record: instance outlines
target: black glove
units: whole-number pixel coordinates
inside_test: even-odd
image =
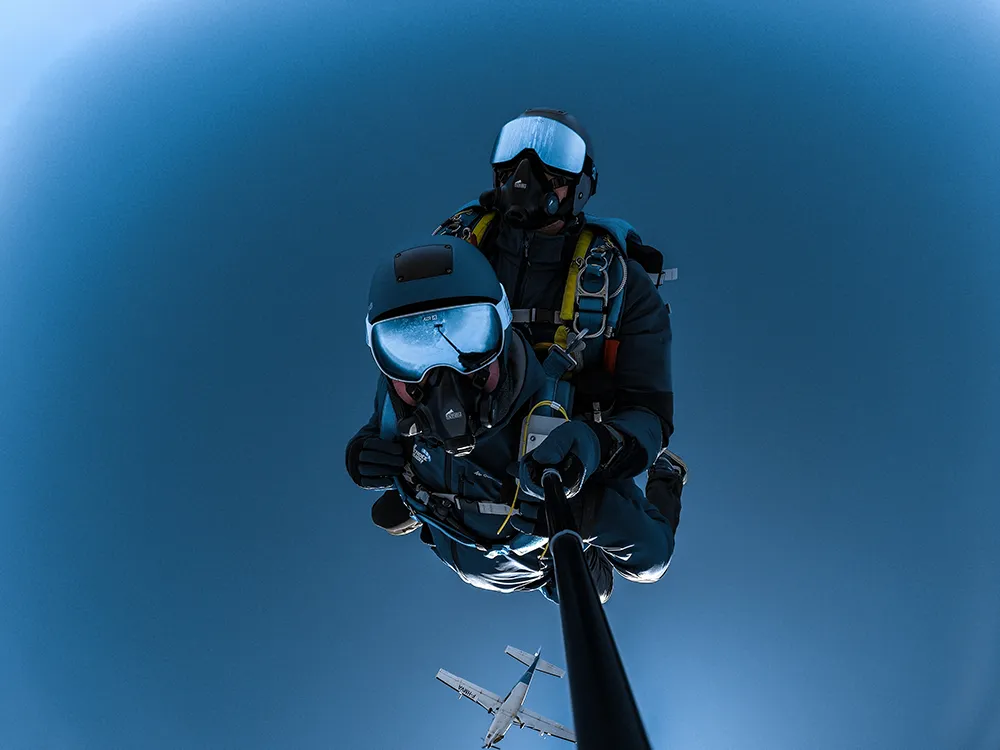
[[[542,537],[549,537],[549,533],[540,478],[545,468],[552,467],[559,469],[568,501],[576,497],[581,491],[585,482],[605,463],[615,458],[622,449],[624,439],[619,432],[604,424],[573,420],[556,427],[539,447],[508,468],[508,473],[519,479],[520,485],[517,498],[518,514],[511,516],[510,524],[520,532]],[[582,503],[576,503],[580,517],[575,519],[578,525],[584,521]]]
[[[523,486],[516,493],[516,512],[510,517],[509,526],[523,533],[545,538],[549,536],[548,522],[545,509],[544,499],[526,492]],[[507,471],[509,477],[508,481],[513,485],[523,467],[522,463],[513,463],[508,466]]]
[[[359,486],[366,489],[392,489],[394,478],[402,475],[405,462],[403,446],[399,442],[375,437],[354,439],[348,446],[346,458],[347,470],[354,482]]]
[[[559,468],[567,497],[572,497],[580,491],[585,480],[599,468],[602,456],[602,444],[596,431],[583,421],[573,420],[559,425],[538,448],[522,457],[518,473],[521,494],[540,498],[544,496],[541,480],[544,469],[552,467]]]

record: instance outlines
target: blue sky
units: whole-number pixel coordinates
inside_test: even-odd
[[[593,211],[630,220],[681,269],[663,294],[673,306],[677,449],[692,466],[674,562],[657,586],[618,585],[607,609],[655,748],[878,748],[990,750],[1000,745],[1000,507],[996,503],[1000,365],[1000,8],[988,3],[889,6],[763,3],[752,10],[725,1],[670,4],[525,3],[340,5],[259,3],[209,10],[107,3],[98,29],[23,67],[9,51],[1,84],[22,98],[10,115],[0,160],[0,602],[0,746],[14,748],[461,748],[477,746],[490,718],[433,680],[440,666],[502,694],[524,670],[501,652],[508,643],[562,663],[557,609],[537,595],[497,596],[465,587],[412,538],[392,539],[369,523],[370,496],[352,487],[342,469],[342,445],[367,416],[375,370],[362,338],[367,279],[378,255],[420,240],[450,212],[489,185],[488,153],[498,126],[525,107],[557,105],[576,113],[592,132],[602,177]],[[572,718],[564,682],[541,678],[530,690],[529,707],[567,724]],[[556,742],[516,732],[506,748]],[[55,3],[67,40],[76,23]]]

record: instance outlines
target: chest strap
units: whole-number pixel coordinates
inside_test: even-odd
[[[567,347],[571,338],[580,338],[585,341],[595,340],[599,352],[607,339],[613,339],[620,317],[628,273],[624,252],[616,246],[610,234],[596,235],[593,229],[585,227],[576,241],[563,292],[560,309],[522,308],[512,310],[513,322],[517,324],[539,323],[557,326],[552,343],[563,348]],[[454,218],[460,226],[451,228],[454,233],[480,247],[497,215],[495,211],[486,212],[466,225],[460,219],[475,215],[475,210],[469,209],[468,215],[461,212]],[[615,357],[608,358],[605,353],[603,365],[613,371]]]
[[[562,314],[560,310],[536,308],[512,310],[513,323],[533,323],[537,322],[542,323],[560,325],[563,321]]]
[[[442,513],[442,518],[446,509],[453,509],[462,513],[472,512],[484,515],[501,515],[505,516],[511,512],[510,504],[471,500],[454,493],[432,492],[419,485],[414,485],[418,487],[414,496],[429,508],[438,508]]]
[[[412,465],[406,464],[402,480],[396,480],[397,490],[411,511],[411,515],[421,522],[432,526],[447,537],[464,546],[475,548],[489,558],[510,554],[522,556],[540,549],[547,541],[543,538],[518,532],[506,540],[485,539],[472,532],[463,521],[464,515],[469,513],[500,517],[519,512],[512,509],[509,500],[513,493],[505,491],[509,483],[505,481],[505,488],[498,503],[470,500],[453,493],[432,492],[416,480]]]

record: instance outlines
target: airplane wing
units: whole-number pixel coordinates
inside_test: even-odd
[[[556,722],[539,715],[522,707],[518,711],[515,721],[520,725],[537,731],[543,736],[551,736],[563,739],[572,742],[576,743],[576,736],[574,732],[568,728]]]
[[[459,677],[441,668],[436,675],[437,679],[463,696],[472,700],[492,714],[503,704],[501,698],[495,694]]]

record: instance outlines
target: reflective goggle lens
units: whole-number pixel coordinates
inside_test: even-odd
[[[586,155],[586,144],[581,136],[563,123],[543,117],[534,116],[518,118],[508,123],[502,128],[495,144],[491,161],[495,165],[511,161],[526,149],[532,149],[546,166],[572,174],[578,174],[582,172]]]
[[[380,321],[371,326],[369,335],[371,351],[381,371],[394,380],[413,383],[420,381],[427,371],[435,367],[449,367],[463,374],[471,374],[491,364],[503,350],[505,326],[510,322],[502,319],[500,306],[487,303],[477,303],[455,307],[417,313]]]

